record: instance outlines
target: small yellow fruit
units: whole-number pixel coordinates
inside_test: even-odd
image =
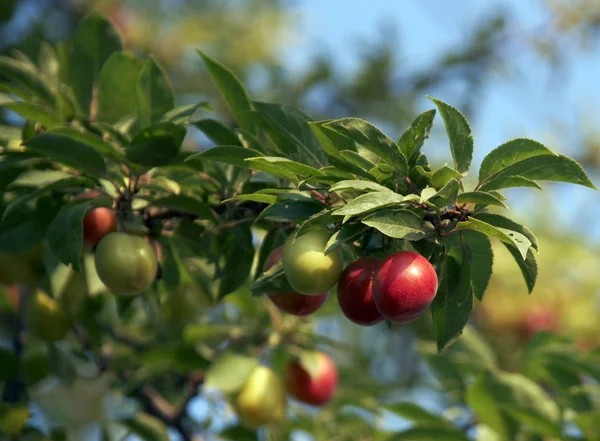
[[[285,415],[287,405],[287,401],[284,383],[278,375],[271,369],[265,366],[258,366],[253,370],[237,397],[235,405],[240,421],[245,425],[252,428],[256,428],[268,424],[277,423],[281,421]]]
[[[293,234],[285,241],[282,259],[284,271],[288,281],[292,288],[300,294],[311,295],[321,295],[331,289],[337,282],[343,270],[343,258],[339,247],[328,254],[324,253],[330,234],[326,229],[312,231],[293,240]]]
[[[71,327],[72,323],[71,318],[58,302],[41,291],[36,291],[26,300],[24,319],[25,325],[28,330],[43,340],[51,341],[55,341],[63,339]]]

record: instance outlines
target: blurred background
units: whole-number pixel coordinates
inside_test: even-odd
[[[242,78],[255,99],[298,105],[315,119],[356,116],[373,122],[396,139],[418,113],[433,107],[424,95],[431,95],[457,106],[470,120],[475,138],[475,164],[500,143],[516,137],[531,137],[580,161],[597,186],[600,178],[600,88],[597,81],[600,70],[600,0],[460,0],[371,1],[345,0],[1,0],[0,5],[0,52],[9,53],[16,48],[36,58],[42,38],[58,42],[71,36],[78,21],[91,11],[101,11],[118,26],[128,50],[153,53],[169,72],[180,104],[209,101],[222,116],[227,113],[194,48],[199,48],[228,65]],[[537,233],[540,245],[538,285],[529,297],[519,270],[505,250],[498,248],[495,259],[495,275],[483,302],[478,305],[472,322],[489,339],[506,370],[517,369],[519,350],[536,331],[551,330],[566,336],[584,351],[600,343],[600,198],[597,193],[565,185],[548,185],[545,192],[520,188],[507,193],[514,216]],[[352,366],[368,360],[374,378],[406,385],[399,393],[406,399],[413,397],[427,407],[444,406],[444,397],[428,384],[416,354],[418,335],[427,333],[428,323],[388,331],[384,325],[364,330],[339,317],[335,303],[319,312],[318,330],[323,337],[354,346],[357,351],[340,350],[336,357],[344,367],[341,379],[353,377]],[[439,117],[424,152],[437,164],[451,160]],[[188,142],[195,149],[210,147],[209,140],[191,132]],[[200,419],[211,406],[210,396],[194,402]]]

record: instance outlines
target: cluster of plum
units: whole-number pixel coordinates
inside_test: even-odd
[[[358,258],[343,270],[343,258],[339,247],[325,255],[325,249],[330,236],[326,229],[311,231],[299,237],[290,236],[283,246],[273,249],[265,262],[263,269],[266,271],[281,260],[286,279],[295,292],[269,294],[269,298],[282,310],[293,315],[304,316],[315,312],[324,304],[329,294],[329,290],[337,283],[337,296],[340,307],[345,316],[354,323],[368,327],[387,319],[396,323],[406,323],[416,320],[430,305],[437,292],[438,282],[436,271],[429,261],[417,253],[410,251],[400,251],[383,259],[367,256]]]

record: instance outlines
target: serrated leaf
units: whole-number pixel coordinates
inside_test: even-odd
[[[43,133],[23,141],[24,145],[38,153],[70,167],[80,170],[98,177],[103,177],[106,173],[106,168],[103,156],[93,148],[86,144],[75,140],[68,136],[49,133]]]
[[[168,112],[174,108],[174,96],[171,84],[165,72],[151,56],[143,65],[137,78],[136,91],[139,120],[142,129],[159,122],[164,114]]]
[[[101,68],[113,52],[122,50],[121,40],[117,32],[109,21],[100,15],[94,13],[83,19],[78,25],[74,36],[70,70],[70,76],[73,88],[78,101],[86,115],[90,112],[92,100],[92,91],[99,79]]]
[[[132,53],[119,51],[112,54],[104,64],[99,74],[98,89],[98,97],[97,116],[98,120],[110,123],[114,123],[126,117],[131,116],[135,113],[137,107],[136,100],[136,85],[139,73],[142,67],[142,62]]]
[[[530,139],[518,138],[507,142],[494,149],[483,159],[479,173],[479,180],[482,181],[491,175],[508,166],[525,159],[536,156],[543,155],[556,155],[553,151],[536,141]]]
[[[447,184],[451,179],[455,179],[460,181],[464,177],[461,173],[454,169],[446,165],[444,165],[433,172],[430,179],[430,185],[434,187],[439,190]]]
[[[345,224],[337,231],[331,236],[327,243],[325,247],[325,253],[326,255],[330,253],[337,248],[345,243],[353,240],[362,235],[367,228],[363,225],[359,224]]]
[[[185,162],[189,162],[206,160],[224,163],[247,168],[251,167],[251,164],[245,161],[246,159],[260,157],[262,153],[253,149],[236,146],[214,146],[202,152],[191,155],[185,159]]]
[[[399,173],[406,174],[408,171],[407,159],[395,142],[370,123],[364,120],[357,118],[344,118],[329,122],[323,126],[324,128],[336,131],[353,140],[360,145],[374,153],[394,167]]]
[[[364,191],[374,191],[383,192],[388,191],[393,192],[390,189],[377,183],[371,181],[359,180],[344,180],[338,182],[332,186],[329,190],[331,192],[347,190]]]
[[[510,230],[516,231],[528,238],[531,243],[533,248],[537,251],[539,251],[539,245],[537,239],[531,230],[525,226],[518,223],[504,216],[498,214],[492,213],[480,213],[475,216],[478,219],[488,223],[495,226]]]
[[[242,128],[252,133],[256,132],[254,125],[250,123],[244,113],[253,109],[249,96],[239,78],[228,68],[221,63],[208,56],[202,52],[198,51],[209,73],[215,82],[221,94],[237,119]]]
[[[452,341],[461,334],[469,319],[473,308],[473,290],[471,280],[471,266],[466,247],[462,246],[460,263],[452,257],[448,256],[443,265],[437,294],[431,306],[436,336],[437,347],[440,352]]]
[[[398,209],[389,209],[378,211],[365,217],[362,221],[363,224],[376,229],[387,236],[398,239],[417,240],[423,237],[425,233],[422,228],[422,221],[420,217],[414,213],[408,210]]]
[[[469,124],[464,115],[456,108],[442,101],[428,97],[437,107],[444,121],[450,144],[451,151],[454,161],[455,169],[461,173],[468,171],[471,164],[473,152],[473,138]]]
[[[502,189],[518,187],[534,188],[539,190],[543,190],[541,186],[533,180],[525,178],[521,176],[504,176],[497,179],[491,184],[485,184],[480,187],[480,189],[487,191],[491,193],[493,189]]]
[[[269,135],[279,148],[283,152],[291,159],[316,167],[320,167],[328,165],[327,156],[315,136],[309,125],[311,118],[303,112],[295,107],[270,103],[260,102],[252,102],[259,113],[265,129]]]
[[[463,239],[469,249],[469,253],[471,265],[471,278],[474,295],[480,300],[482,299],[492,274],[493,254],[491,243],[486,235],[472,231],[465,231],[463,234]]]
[[[49,247],[52,251],[60,260],[64,265],[72,265],[74,269],[79,270],[81,253],[83,245],[83,220],[89,207],[88,203],[83,203],[72,206],[68,206],[60,212],[48,227],[47,235]]]
[[[455,179],[450,179],[444,187],[443,187],[435,194],[430,198],[430,202],[435,200],[437,206],[442,206],[455,203],[457,198],[460,187],[460,183]]]
[[[428,137],[437,111],[433,109],[422,113],[415,118],[410,127],[406,130],[398,141],[398,145],[400,149],[409,160],[410,163],[413,163],[425,141]]]
[[[522,273],[529,293],[533,291],[536,281],[538,272],[537,265],[537,260],[534,253],[529,249],[526,256],[524,260],[518,249],[514,246],[513,246],[506,243],[504,244],[511,254],[512,254]]]
[[[209,118],[205,118],[193,122],[192,124],[200,130],[217,145],[223,145],[242,146],[241,142],[236,133],[223,123],[215,119]],[[262,156],[260,154],[256,156]]]
[[[226,393],[234,393],[241,389],[247,379],[258,364],[258,359],[229,351],[221,354],[211,365],[206,372],[204,386],[210,388],[214,388]]]
[[[326,130],[323,126],[333,120],[326,120],[324,121],[310,121],[309,126],[325,152],[330,158],[338,156],[340,151],[345,150],[356,152],[356,146],[354,141],[342,135],[330,130]]]
[[[458,195],[456,201],[458,203],[470,203],[482,205],[488,205],[499,206],[504,208],[508,208],[502,201],[491,194],[483,191],[475,191],[471,192],[465,192]]]
[[[550,181],[572,183],[596,189],[581,166],[575,160],[563,155],[553,155],[547,154],[527,158],[503,168],[492,174],[483,180],[480,189],[485,191],[501,189],[506,187],[505,179],[523,178],[534,181]]]
[[[504,242],[514,246],[518,249],[524,261],[526,257],[529,249],[532,245],[531,241],[524,235],[516,231],[495,226],[487,223],[475,218],[471,217],[468,221],[460,222],[456,225],[456,230],[462,230],[469,229],[477,231],[498,239]]]
[[[128,160],[146,167],[156,167],[166,165],[176,158],[180,151],[186,132],[185,128],[172,123],[158,123],[143,130],[135,136],[126,150],[126,156]]]
[[[277,170],[277,173],[283,173],[283,171],[289,172],[291,174],[305,177],[324,176],[324,173],[319,170],[307,165],[299,163],[283,157],[272,157],[260,156],[262,157],[250,158],[245,160],[254,169],[277,175],[273,170]]]
[[[431,187],[425,187],[421,192],[419,202],[423,203],[427,201],[437,194],[437,192],[435,188]]]
[[[388,190],[386,191],[376,191],[361,195],[354,199],[344,206],[334,211],[332,214],[342,216],[354,216],[362,214],[378,209],[387,207],[398,204],[401,204],[414,199],[407,199],[406,197],[394,192]]]

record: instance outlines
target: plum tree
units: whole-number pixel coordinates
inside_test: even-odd
[[[97,273],[101,281],[115,294],[135,295],[149,288],[155,279],[157,270],[157,260],[152,246],[142,237],[125,233],[111,233],[102,239],[95,252],[95,262]]]
[[[337,295],[340,308],[345,316],[354,323],[365,326],[374,325],[384,320],[384,318],[377,308],[374,301],[372,292],[373,276],[381,266],[382,260],[375,257],[362,257],[351,263],[343,272],[338,283]]]
[[[117,231],[117,222],[116,215],[113,210],[105,207],[99,207],[91,210],[83,219],[83,232],[84,242],[91,246],[96,245],[107,235]]]
[[[401,251],[386,258],[373,278],[373,297],[377,308],[384,317],[394,322],[401,323],[407,323],[415,320],[420,317],[433,300],[438,288],[438,278],[435,270],[429,261],[419,254],[411,251]]]
[[[256,428],[268,424],[280,422],[283,418],[285,414],[287,406],[287,399],[285,391],[285,386],[278,374],[268,367],[264,366],[257,366],[250,374],[236,398],[235,405],[238,415],[243,424],[252,428]]]
[[[342,252],[337,248],[325,255],[326,247],[331,235],[326,229],[315,229],[299,237],[295,237],[293,234],[289,236],[284,245],[282,260],[285,274],[290,286],[300,294],[319,296],[328,291],[336,284],[343,269],[343,263]]]
[[[286,367],[286,387],[289,393],[298,400],[306,404],[315,405],[322,405],[331,400],[337,388],[338,382],[338,375],[336,366],[332,359],[324,353],[320,352],[316,352],[308,355],[311,367],[310,371],[304,367],[298,359],[291,360]]]
[[[305,295],[292,291],[283,293],[269,293],[268,296],[273,303],[281,310],[287,313],[298,316],[304,316],[309,315],[317,311],[327,300],[329,293],[328,291],[320,295]],[[283,252],[283,246],[279,246],[271,251],[264,263],[263,271],[266,271],[281,260]]]
[[[41,339],[48,341],[57,341],[63,339],[72,326],[72,319],[59,303],[45,293],[38,290],[28,296],[25,303],[24,322],[27,329],[32,333]]]

